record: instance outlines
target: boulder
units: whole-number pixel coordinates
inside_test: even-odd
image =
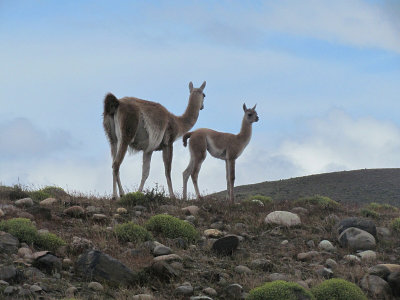
[[[79,256],[75,264],[75,268],[76,272],[80,274],[87,279],[99,281],[106,281],[112,284],[130,285],[136,282],[137,278],[137,274],[130,269],[118,260],[100,251],[96,250],[89,250]]]
[[[182,208],[182,210],[185,214],[196,215],[197,215],[199,211],[199,207],[194,205],[190,205],[192,206],[189,206]]]
[[[330,241],[326,240],[322,240],[319,244],[318,247],[323,251],[332,252],[336,250],[336,246],[335,248],[332,243]]]
[[[365,250],[367,251],[364,251],[357,253],[357,257],[358,256],[360,257],[362,261],[375,261],[377,256],[375,251],[369,250]]]
[[[13,236],[10,234],[0,231],[0,253],[12,254],[17,252],[19,243],[18,239]]]
[[[387,279],[388,282],[392,289],[394,296],[400,296],[400,271],[398,271],[390,273]]]
[[[51,274],[55,272],[60,272],[62,268],[62,263],[61,259],[54,255],[48,252],[42,256],[37,257],[34,261],[32,265],[40,270],[45,272],[49,274]],[[43,251],[46,252],[48,251]]]
[[[158,256],[167,255],[172,253],[172,249],[169,247],[162,245],[157,245],[153,250],[153,252],[154,256]]]
[[[64,214],[65,214],[71,217],[77,217],[75,218],[82,217],[85,213],[85,209],[80,206],[72,206],[64,210]]]
[[[377,235],[377,231],[376,226],[373,221],[366,219],[359,218],[355,217],[352,217],[341,220],[338,225],[338,233],[340,234],[347,229],[352,227],[357,228],[358,228],[369,233],[375,237],[376,239]]]
[[[220,230],[216,229],[206,229],[204,232],[204,236],[206,236],[208,238],[219,238],[223,236],[224,234]]]
[[[376,241],[373,235],[361,229],[353,227],[350,227],[343,231],[340,235],[338,239],[341,246],[353,250],[370,250],[375,249],[376,245]]]
[[[17,270],[13,265],[10,265],[6,266],[1,266],[0,269],[0,280],[9,281],[10,281],[16,278],[17,276]]]
[[[371,275],[375,275],[380,277],[385,280],[387,280],[388,276],[392,273],[396,272],[400,272],[400,265],[396,264],[379,264],[369,268],[368,273]]]
[[[365,290],[372,296],[376,299],[385,299],[389,300],[392,299],[392,293],[391,289],[389,285],[386,281],[379,277],[374,275],[365,275],[361,281],[361,287]]]
[[[45,199],[41,201],[40,201],[39,205],[42,206],[47,207],[51,207],[56,204],[60,202],[55,198],[48,198],[46,199]]]
[[[33,206],[33,204],[34,204],[32,199],[30,198],[25,198],[17,200],[14,202],[15,206],[20,207],[20,208]]]
[[[276,211],[269,213],[265,219],[265,223],[268,224],[273,224],[280,225],[288,227],[301,225],[301,221],[298,215],[287,211]]]
[[[239,244],[239,239],[237,236],[233,235],[229,235],[216,240],[212,245],[212,250],[216,252],[217,254],[226,255],[231,255],[237,248]]]

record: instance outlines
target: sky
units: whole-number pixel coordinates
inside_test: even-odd
[[[32,188],[55,185],[72,192],[102,195],[110,195],[112,191],[112,175],[110,150],[102,126],[103,98],[110,91],[118,97],[132,96],[161,103],[172,113],[179,115],[185,111],[189,95],[188,85],[191,80],[196,88],[205,80],[205,105],[194,128],[204,127],[238,134],[243,116],[242,104],[252,107],[256,103],[260,121],[254,124],[250,143],[236,162],[236,186],[328,172],[368,168],[400,168],[400,2],[396,0],[374,0],[190,1],[44,1],[0,0],[0,185],[20,184]],[[199,186],[203,194],[225,190],[225,162],[208,155],[200,171]],[[121,170],[121,182],[128,191],[135,191],[141,181],[141,153],[125,157]],[[172,179],[175,192],[179,195],[182,191],[182,173],[189,161],[189,151],[177,140],[174,145]],[[161,152],[154,152],[146,188],[166,186]],[[189,192],[193,193],[193,186],[189,180]]]

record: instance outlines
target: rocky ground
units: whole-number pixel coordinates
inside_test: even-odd
[[[26,298],[31,299],[245,299],[250,290],[268,281],[281,280],[296,282],[308,289],[329,278],[342,278],[359,285],[370,299],[400,299],[400,234],[393,220],[400,216],[400,212],[394,207],[371,206],[367,209],[360,207],[348,206],[344,203],[332,206],[314,202],[265,202],[253,200],[232,205],[223,199],[211,198],[200,201],[172,200],[153,193],[157,199],[140,205],[129,205],[107,198],[71,195],[54,187],[50,197],[38,196],[38,192],[25,191],[2,187],[0,191],[0,221],[22,218],[30,219],[39,231],[54,233],[67,243],[51,251],[19,240],[10,233],[0,231],[0,299]],[[131,221],[142,226],[153,216],[165,213],[193,224],[199,234],[198,241],[188,243],[184,238],[170,239],[154,233],[155,240],[135,243],[120,241],[115,233],[115,225]]]

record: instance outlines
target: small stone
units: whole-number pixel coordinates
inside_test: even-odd
[[[322,265],[321,267],[320,267],[316,269],[316,273],[320,276],[326,279],[328,279],[332,278],[334,274],[333,273],[331,269],[323,267]]]
[[[88,284],[88,288],[92,290],[100,292],[104,291],[104,289],[103,285],[102,285],[98,282],[91,282]]]
[[[288,244],[290,242],[287,240],[283,240],[281,243],[282,246],[284,246]]]
[[[30,198],[25,198],[18,200],[14,202],[15,206],[22,208],[23,207],[30,207],[34,205],[32,204],[34,204],[32,199]]]
[[[182,211],[187,214],[196,215],[197,215],[199,211],[199,207],[194,205],[190,205],[192,206],[189,206],[182,208]]]
[[[208,238],[219,238],[223,236],[224,235],[220,230],[216,229],[207,229],[204,231],[204,235]]]
[[[232,285],[228,285],[225,289],[226,294],[232,298],[229,299],[240,299],[242,294],[242,290],[243,290],[242,286],[238,284],[230,284]]]
[[[211,288],[212,287],[209,287],[205,288],[201,291],[205,294],[211,296],[216,296],[218,295],[215,289]]]
[[[338,265],[336,261],[330,258],[328,258],[325,262],[325,266],[326,266],[331,269],[335,269],[337,266]]]
[[[189,284],[191,283],[187,283],[180,286],[179,286],[175,289],[175,293],[179,295],[188,296],[192,295],[194,291],[193,287]]]
[[[154,256],[157,256],[168,255],[172,253],[172,249],[169,247],[163,245],[159,245],[155,247],[153,251]]]
[[[179,255],[175,254],[170,254],[168,255],[163,255],[155,257],[154,257],[153,261],[156,262],[163,261],[167,262],[176,261],[181,261],[182,259]]]
[[[360,258],[354,255],[345,255],[343,259],[348,262],[351,263],[357,263],[361,262]]]
[[[316,251],[308,251],[310,252],[300,253],[297,255],[297,259],[301,261],[309,261],[314,259],[315,258],[320,256],[320,253]]]
[[[76,287],[72,286],[73,287],[69,287],[65,292],[65,296],[68,298],[74,298],[75,294],[79,291],[78,290]]]
[[[128,212],[126,208],[120,207],[118,208],[117,209],[117,213],[120,214],[127,214]]]
[[[358,254],[356,255],[360,257],[362,261],[371,261],[376,260],[377,256],[375,251],[369,250],[365,250],[367,251],[364,251],[357,253]]]
[[[267,259],[262,258],[260,259],[256,259],[252,261],[251,262],[251,266],[256,269],[261,269],[261,270],[269,272],[272,271],[273,267],[274,267],[272,262],[271,261]]]
[[[32,253],[31,249],[23,247],[19,249],[18,250],[18,256],[22,258],[28,258],[32,257]]]
[[[135,300],[152,300],[156,299],[151,295],[147,294],[139,294],[134,296],[130,299]]]
[[[320,249],[324,251],[330,252],[334,252],[336,250],[336,246],[335,248],[330,241],[326,240],[322,240],[319,244],[318,246],[319,248]]]
[[[252,273],[251,269],[250,269],[246,266],[240,265],[235,267],[235,272],[239,274],[250,274]]]
[[[39,205],[45,207],[50,207],[58,203],[59,201],[55,198],[49,198],[45,199],[41,201],[40,201]]]
[[[315,246],[315,242],[312,240],[310,240],[306,242],[307,246],[310,248],[314,248]]]
[[[35,284],[33,285],[31,285],[29,289],[30,289],[30,291],[34,293],[42,291],[42,288],[39,286]]]
[[[3,280],[0,280],[0,287],[10,286],[9,285],[9,283]]]
[[[10,295],[17,291],[18,289],[16,287],[12,286],[8,286],[4,289],[3,293],[6,295]]]
[[[92,218],[94,221],[98,221],[99,222],[107,220],[107,216],[103,214],[93,214]]]
[[[215,222],[210,225],[210,228],[214,229],[223,230],[225,227],[224,223],[221,221],[217,221],[219,222]]]
[[[62,264],[64,268],[68,268],[72,266],[73,266],[73,264],[72,260],[68,258],[64,258],[62,262]]]
[[[80,206],[73,206],[64,210],[64,214],[65,214],[72,217],[81,217],[85,214],[85,210]]]

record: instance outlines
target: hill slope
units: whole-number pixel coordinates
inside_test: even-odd
[[[327,196],[337,201],[348,203],[367,203],[372,202],[387,203],[395,205],[400,205],[400,168],[392,168],[390,169],[366,169],[319,174],[276,181],[266,182],[235,187],[235,192],[237,199],[243,199],[250,195],[259,194],[270,196],[275,200],[293,200],[305,196],[311,196],[317,194]],[[227,191],[217,192],[214,196],[223,196]]]

